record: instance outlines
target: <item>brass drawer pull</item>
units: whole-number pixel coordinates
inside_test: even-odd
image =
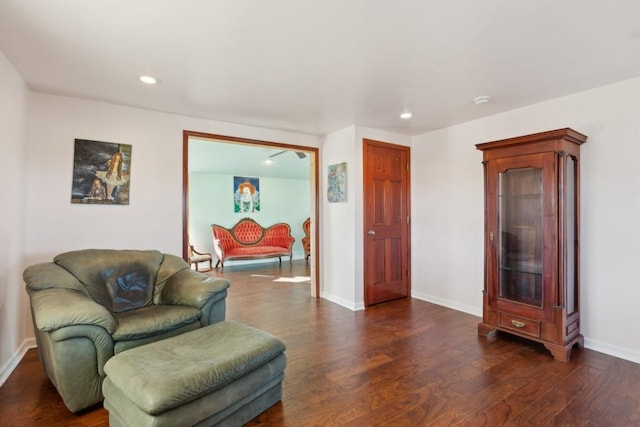
[[[515,320],[511,320],[511,323],[516,327],[521,328],[525,326],[527,324],[524,322],[517,321]]]

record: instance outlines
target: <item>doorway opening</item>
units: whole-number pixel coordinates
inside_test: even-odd
[[[187,259],[189,246],[189,234],[192,223],[192,206],[190,206],[190,174],[205,172],[206,167],[222,170],[233,163],[233,174],[238,174],[255,177],[266,176],[272,177],[283,176],[288,179],[296,180],[300,173],[306,173],[309,188],[302,193],[308,194],[308,198],[303,197],[299,203],[308,203],[308,213],[311,220],[311,241],[312,245],[310,265],[311,273],[311,296],[319,297],[319,279],[318,258],[319,249],[318,228],[319,206],[318,199],[319,187],[318,148],[213,134],[184,130],[183,135],[183,215],[182,237],[183,258]],[[232,209],[233,200],[226,196],[217,198],[220,209]],[[291,201],[297,202],[295,192],[286,192]],[[301,228],[294,224],[290,224],[292,228]]]

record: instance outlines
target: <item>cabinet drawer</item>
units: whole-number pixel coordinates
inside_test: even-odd
[[[525,334],[539,338],[540,336],[540,321],[536,320],[529,319],[517,316],[507,313],[503,312],[499,312],[499,326]]]

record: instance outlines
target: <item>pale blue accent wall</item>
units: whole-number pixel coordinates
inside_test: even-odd
[[[260,177],[260,212],[248,213],[235,213],[233,199],[233,176],[205,173],[192,173],[189,177],[189,191],[190,221],[189,228],[190,238],[197,250],[214,253],[211,229],[211,224],[217,224],[229,228],[245,217],[250,217],[264,227],[280,222],[285,222],[291,226],[292,234],[295,239],[293,250],[293,259],[301,259],[305,257],[301,244],[301,239],[303,235],[302,224],[306,218],[310,216],[310,180],[301,180]],[[233,261],[229,261],[227,265],[233,265]]]

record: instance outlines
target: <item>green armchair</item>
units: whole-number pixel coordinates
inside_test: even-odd
[[[36,340],[44,369],[70,411],[75,412],[102,401],[102,383],[105,375],[103,368],[109,358],[122,351],[225,320],[226,310],[225,300],[229,284],[227,280],[211,277],[192,270],[184,260],[176,256],[153,251],[87,249],[60,254],[51,262],[37,264],[26,268],[23,275],[30,300]]]

